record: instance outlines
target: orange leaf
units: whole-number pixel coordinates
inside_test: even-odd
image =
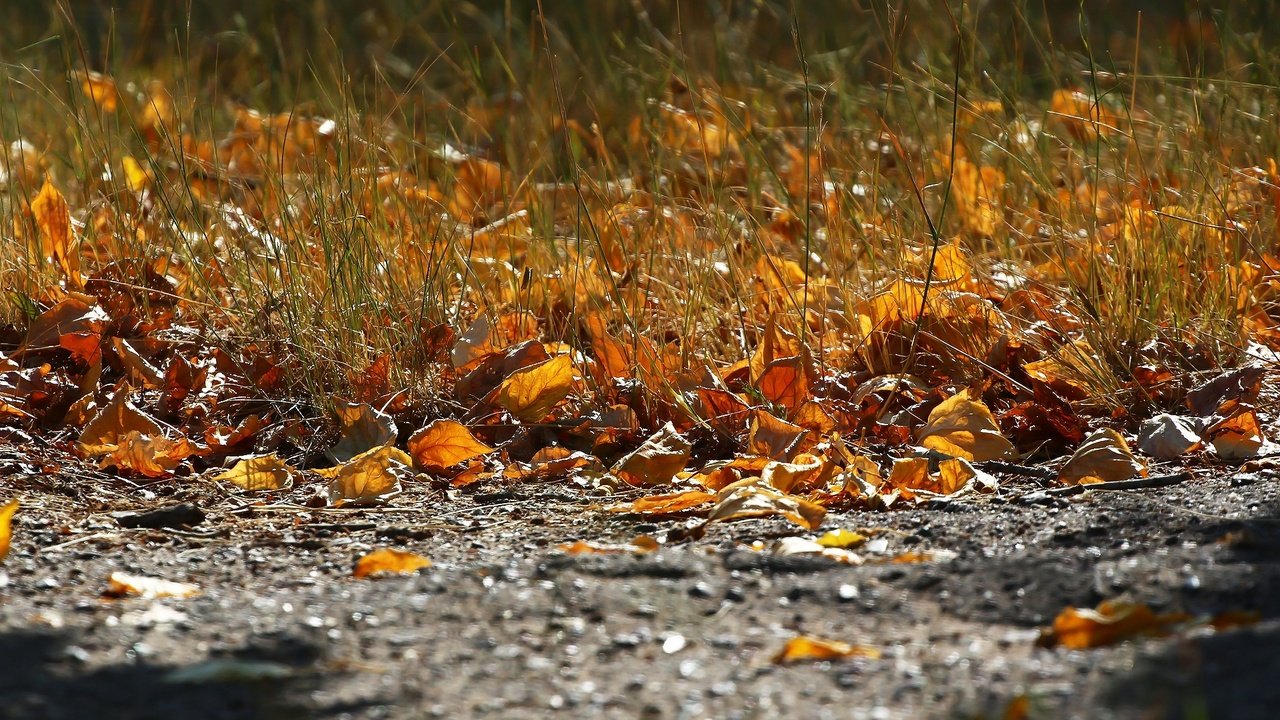
[[[789,416],[810,398],[810,383],[804,363],[799,355],[775,360],[767,365],[760,376],[757,385],[761,393],[769,402],[787,409]]]
[[[425,557],[411,552],[388,548],[382,548],[370,552],[358,560],[353,571],[353,577],[360,579],[379,573],[398,574],[410,574],[422,569],[431,567],[431,561]]]
[[[64,197],[53,184],[46,179],[42,189],[32,201],[30,207],[39,231],[43,256],[46,261],[56,264],[61,270],[65,279],[75,288],[83,288],[84,280],[79,271],[79,261],[78,248],[73,248],[74,238],[71,229],[70,209]]]
[[[927,423],[918,432],[917,439],[924,447],[971,461],[988,461],[1007,457],[1013,454],[1013,445],[1002,434],[991,412],[983,402],[971,399],[967,389],[954,395],[935,407],[929,416]]]
[[[1102,428],[1089,435],[1060,471],[1059,479],[1068,484],[1079,484],[1126,480],[1135,476],[1147,474],[1147,469],[1132,453],[1122,436],[1112,428]]]
[[[1060,646],[1071,649],[1083,649],[1100,647],[1117,643],[1139,635],[1157,635],[1166,634],[1171,626],[1188,620],[1190,616],[1180,613],[1158,615],[1146,605],[1111,601],[1104,601],[1095,609],[1079,609],[1069,606],[1056,617],[1051,628],[1043,633],[1037,643],[1043,646]]]
[[[708,516],[708,521],[723,521],[779,515],[809,530],[816,529],[825,517],[826,511],[823,507],[799,497],[784,494],[764,484],[757,478],[750,478],[726,487],[719,495],[720,500]]]
[[[230,469],[214,477],[214,480],[228,482],[247,491],[262,491],[279,490],[290,485],[294,469],[273,453],[267,455],[240,460]]]
[[[391,416],[367,404],[359,403],[350,403],[338,407],[335,412],[340,429],[340,439],[327,453],[332,461],[342,463],[373,448],[393,444],[397,438],[398,430]]]
[[[497,400],[500,405],[518,418],[526,422],[538,422],[548,415],[553,407],[568,395],[574,384],[574,371],[571,356],[559,355],[540,364],[518,370],[501,383],[497,391]]]
[[[77,73],[81,80],[81,88],[85,96],[93,102],[98,108],[107,113],[113,113],[117,110],[119,101],[118,91],[115,82],[111,77],[94,72]]]
[[[634,451],[620,459],[610,471],[631,485],[642,486],[664,484],[670,482],[673,477],[684,468],[689,458],[692,447],[675,429],[672,423],[668,422]]]
[[[757,409],[752,412],[752,419],[747,444],[749,453],[779,460],[786,460],[794,454],[807,432],[803,428],[780,419],[764,410]]]
[[[494,449],[477,440],[465,425],[451,420],[438,419],[419,430],[408,441],[407,448],[416,468],[429,472],[440,472],[445,469],[488,453]]]
[[[881,658],[881,652],[874,648],[818,638],[817,637],[801,635],[793,638],[773,657],[773,662],[782,664],[805,661],[817,661],[840,660],[856,657],[875,659]]]
[[[13,516],[19,508],[19,500],[12,500],[0,508],[0,561],[2,561],[8,553],[10,547],[12,534],[11,524]]]
[[[337,504],[374,502],[400,490],[400,481],[412,475],[412,458],[402,450],[388,446],[379,446],[359,455],[346,463],[319,473],[330,478],[329,499]]]
[[[1206,436],[1210,441],[1219,457],[1230,460],[1239,460],[1256,456],[1264,443],[1265,439],[1256,412],[1250,408],[1215,424],[1206,432]]]
[[[659,516],[679,513],[705,504],[715,499],[717,494],[700,490],[687,490],[680,492],[642,497],[637,499],[630,504],[622,506],[618,509],[650,516]]]

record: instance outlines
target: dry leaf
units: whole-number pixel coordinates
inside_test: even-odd
[[[825,508],[802,498],[785,494],[765,485],[757,478],[751,478],[729,486],[720,493],[718,502],[708,515],[708,521],[723,521],[779,515],[808,530],[814,530],[820,525],[826,513]]]
[[[872,647],[856,645],[809,636],[802,635],[792,638],[773,658],[773,662],[783,664],[796,662],[842,660],[857,657],[876,659],[881,658],[881,651]]]
[[[548,415],[552,409],[569,394],[574,382],[574,370],[571,356],[560,355],[542,363],[513,372],[497,389],[497,401],[502,407],[518,418],[526,422],[538,422]]]
[[[358,579],[381,573],[392,574],[410,574],[432,566],[431,561],[425,557],[411,552],[388,548],[382,548],[370,552],[359,559],[356,564],[353,571],[353,577]]]
[[[394,447],[380,446],[366,452],[335,468],[331,468],[332,478],[328,489],[330,501],[339,504],[364,503],[377,501],[388,495],[399,492],[401,481],[412,475],[412,459],[407,453]]]
[[[1197,421],[1192,418],[1167,414],[1159,414],[1143,422],[1138,433],[1138,446],[1140,450],[1150,456],[1165,460],[1170,460],[1192,451],[1200,445],[1201,439],[1196,429]]]
[[[717,494],[700,490],[687,490],[679,492],[638,498],[630,504],[622,505],[616,508],[618,511],[633,512],[652,517],[668,515],[679,513],[698,507],[716,499]]]
[[[132,596],[148,599],[169,598],[191,598],[201,594],[201,590],[195,585],[170,581],[163,579],[117,572],[112,572],[108,580],[108,586],[103,595],[109,597],[118,598]]]
[[[1068,484],[1080,484],[1126,480],[1139,475],[1145,476],[1148,470],[1132,453],[1122,436],[1112,428],[1101,428],[1088,436],[1060,471],[1059,480]]]
[[[808,556],[820,556],[839,563],[851,565],[861,565],[865,562],[861,555],[846,549],[827,547],[807,538],[797,537],[785,537],[775,542],[772,547],[772,552],[778,555],[791,556],[799,555]]]
[[[79,247],[73,247],[74,239],[71,228],[70,210],[66,200],[54,185],[46,178],[43,188],[32,201],[30,207],[40,234],[41,248],[44,259],[60,268],[65,279],[75,288],[83,288],[84,280],[79,271]]]
[[[81,81],[81,87],[83,94],[105,113],[113,113],[117,110],[119,102],[119,95],[114,79],[101,73],[89,71],[84,73],[79,72],[75,73]]]
[[[823,547],[832,548],[848,549],[860,546],[867,541],[867,537],[859,533],[845,529],[840,528],[828,531],[818,538],[816,542]]]
[[[334,463],[343,463],[362,453],[376,447],[393,444],[398,436],[398,430],[391,416],[364,403],[351,403],[338,407],[335,412],[340,430],[340,440],[326,453]]]
[[[1111,601],[1104,601],[1095,609],[1080,609],[1068,607],[1056,617],[1051,628],[1043,632],[1036,644],[1047,647],[1059,646],[1071,649],[1085,649],[1110,645],[1140,635],[1166,635],[1171,626],[1188,621],[1190,616],[1180,613],[1158,615],[1146,605]]]
[[[290,485],[294,469],[273,453],[263,456],[241,459],[231,468],[212,479],[230,483],[247,491],[268,491],[284,489]]]
[[[407,443],[408,452],[412,456],[415,467],[423,471],[437,473],[454,466],[492,452],[492,448],[477,440],[466,426],[458,422],[450,420],[438,419],[414,433]]]
[[[4,560],[8,553],[10,548],[12,535],[12,519],[18,509],[20,504],[18,500],[12,500],[0,508],[0,561]]]
[[[805,429],[780,419],[764,410],[758,409],[752,411],[750,427],[747,444],[747,452],[756,455],[777,460],[787,460],[792,457],[807,434]]]
[[[984,403],[971,399],[967,388],[949,398],[932,410],[926,423],[917,434],[917,439],[924,447],[956,457],[978,462],[1010,457],[1013,453],[1013,445],[1002,435],[999,427],[990,411]]]
[[[1265,440],[1256,412],[1250,408],[1233,416],[1217,422],[1206,431],[1206,436],[1219,457],[1229,460],[1239,460],[1253,457],[1258,454]]]
[[[667,422],[664,426],[647,439],[634,451],[617,461],[611,470],[612,473],[631,485],[640,486],[649,486],[669,483],[674,476],[683,469],[689,458],[692,448],[691,444],[678,433],[671,422]]]
[[[796,493],[825,485],[835,472],[834,464],[823,457],[802,453],[791,462],[769,461],[759,473],[765,483],[784,493]]]

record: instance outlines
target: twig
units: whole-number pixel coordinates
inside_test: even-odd
[[[1127,480],[1075,485],[1050,489],[1027,494],[1023,496],[1043,494],[1052,497],[1061,497],[1072,496],[1086,492],[1101,491],[1121,491],[1165,487],[1181,483],[1195,477],[1190,471],[1180,473]]]

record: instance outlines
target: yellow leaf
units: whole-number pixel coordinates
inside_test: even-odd
[[[416,468],[430,472],[438,472],[493,451],[494,449],[477,440],[466,426],[456,421],[440,419],[432,422],[415,433],[409,439],[407,447]]]
[[[784,493],[793,493],[811,489],[826,482],[834,472],[834,465],[825,458],[806,453],[802,453],[795,458],[793,462],[771,461],[760,471],[761,479],[767,484]]]
[[[77,73],[81,80],[81,88],[85,96],[104,112],[113,113],[117,110],[119,101],[118,91],[115,82],[111,77],[94,72]]]
[[[331,502],[338,504],[363,503],[373,502],[400,490],[400,481],[412,475],[412,458],[402,450],[387,446],[379,446],[353,458],[335,469],[328,489]]]
[[[151,178],[150,174],[136,159],[131,156],[124,156],[121,161],[122,168],[126,185],[129,190],[133,192],[140,192],[147,188],[151,182]]]
[[[129,389],[125,386],[117,390],[109,403],[85,425],[79,439],[79,447],[86,456],[104,455],[113,452],[124,440],[125,436],[132,432],[143,436],[154,437],[162,435],[162,430],[159,424],[128,401]]]
[[[12,534],[11,524],[13,516],[19,508],[19,500],[12,500],[0,508],[0,562],[4,559],[8,553],[10,547]]]
[[[923,446],[952,456],[980,462],[1008,457],[1013,454],[1013,445],[1002,434],[990,410],[982,402],[971,399],[967,388],[940,404],[930,413],[927,423],[918,432],[917,439]]]
[[[671,422],[667,422],[664,426],[647,439],[636,450],[620,459],[613,467],[611,472],[630,484],[637,486],[649,486],[669,483],[675,474],[683,470],[689,458],[692,448],[691,444],[678,433]]]
[[[856,657],[863,657],[871,659],[881,658],[881,652],[877,649],[865,646],[856,645],[809,636],[802,635],[793,638],[773,657],[773,661],[780,664],[807,661],[841,660]]]
[[[84,278],[80,275],[78,248],[73,247],[74,239],[71,228],[71,220],[69,207],[64,197],[53,184],[46,179],[42,189],[32,201],[30,206],[32,214],[38,228],[41,241],[41,249],[45,260],[58,266],[69,283],[76,288],[83,287]]]
[[[1067,607],[1055,619],[1051,629],[1043,633],[1036,644],[1043,646],[1060,646],[1071,649],[1086,649],[1114,644],[1139,635],[1156,635],[1167,634],[1170,626],[1188,621],[1190,617],[1181,613],[1158,615],[1146,605],[1112,601],[1104,601],[1095,609]]]
[[[431,567],[432,563],[428,558],[411,552],[388,548],[382,548],[373,551],[360,558],[357,562],[353,571],[353,578],[365,578],[378,573],[399,574],[410,574],[422,569]]]
[[[273,453],[264,456],[242,459],[228,470],[214,477],[218,481],[228,482],[247,491],[266,491],[282,489],[290,485],[293,472],[292,468]]]
[[[817,539],[816,542],[823,547],[846,549],[860,546],[866,542],[867,537],[859,533],[841,528],[828,531]]]
[[[109,576],[107,588],[103,595],[117,598],[129,596],[141,597],[147,599],[170,598],[191,598],[201,594],[201,590],[195,585],[156,578],[119,572],[114,572]]]
[[[1134,457],[1123,437],[1112,428],[1101,428],[1088,436],[1060,471],[1060,479],[1067,484],[1080,484],[1126,480],[1138,475],[1146,476],[1147,468]]]
[[[574,382],[574,372],[572,360],[568,355],[559,355],[545,362],[516,371],[503,381],[497,392],[498,403],[518,418],[526,422],[536,422],[542,420],[552,408],[569,394]]]

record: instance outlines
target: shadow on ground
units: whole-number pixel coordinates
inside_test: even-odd
[[[308,691],[317,685],[319,679],[300,668],[295,677],[262,681],[213,681],[194,683],[173,683],[166,677],[177,668],[140,662],[88,669],[79,666],[66,637],[56,632],[19,631],[0,634],[0,716],[8,720],[78,720],[84,718],[118,718],[132,720],[186,718],[193,720],[284,720],[331,716],[354,708],[331,707],[320,711],[308,706]],[[297,648],[286,648],[281,652],[250,647],[236,654],[241,659],[298,660]]]

